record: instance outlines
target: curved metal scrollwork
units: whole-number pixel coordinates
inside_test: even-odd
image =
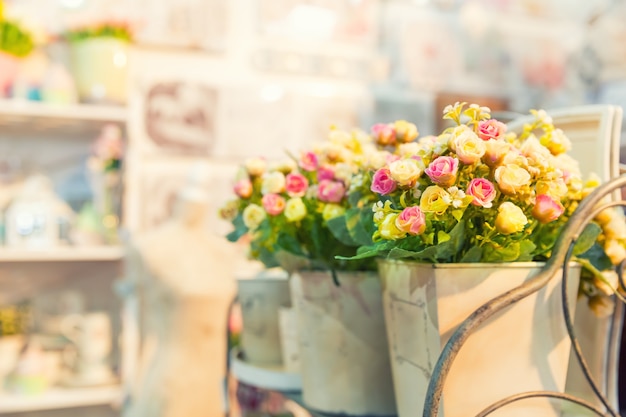
[[[534,277],[523,284],[485,303],[461,323],[445,345],[434,368],[426,395],[423,412],[423,417],[437,417],[445,382],[455,358],[465,342],[480,325],[495,314],[515,303],[535,293],[545,287],[558,270],[562,268],[563,274],[562,284],[563,312],[566,325],[573,349],[584,375],[593,391],[606,410],[600,409],[584,400],[565,393],[546,391],[541,391],[521,393],[502,399],[483,410],[477,417],[485,416],[509,404],[529,398],[544,397],[557,399],[577,404],[601,416],[619,417],[619,411],[614,409],[595,381],[584,358],[574,331],[573,322],[567,300],[568,268],[564,267],[570,260],[575,242],[586,226],[600,212],[607,208],[617,206],[626,206],[626,200],[602,204],[603,199],[616,190],[626,186],[626,176],[621,176],[600,186],[584,199],[570,219],[557,240],[552,255],[542,270]],[[623,276],[624,262],[618,266],[619,285],[622,290],[626,290],[625,280]],[[617,314],[621,315],[623,309],[619,307]],[[615,337],[614,329],[611,337]]]

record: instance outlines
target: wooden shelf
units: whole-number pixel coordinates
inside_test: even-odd
[[[24,117],[33,118],[43,118],[77,120],[90,121],[115,122],[124,123],[126,120],[127,115],[126,108],[122,106],[100,105],[76,104],[67,105],[57,104],[51,104],[40,102],[20,100],[0,100],[0,114],[3,119],[10,118],[20,118]]]
[[[127,109],[122,106],[75,104],[70,105],[52,104],[21,100],[0,100],[0,127],[4,132],[15,135],[46,133],[44,134],[56,133],[68,136],[80,136],[98,131],[103,124],[112,123],[125,124],[127,119]]]
[[[70,246],[43,250],[0,248],[0,262],[56,262],[79,261],[117,261],[123,259],[124,255],[124,247],[118,246],[71,247]]]
[[[122,391],[121,387],[117,385],[112,386],[81,388],[53,388],[39,395],[22,395],[0,394],[0,413],[8,413],[80,407],[102,405],[115,405],[121,403],[122,395]]]

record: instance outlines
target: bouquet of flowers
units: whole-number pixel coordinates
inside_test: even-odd
[[[237,198],[221,209],[221,217],[232,221],[235,230],[227,236],[230,241],[236,241],[245,236],[250,240],[250,256],[261,261],[268,267],[280,266],[289,271],[301,268],[336,270],[375,270],[375,262],[371,259],[354,262],[336,258],[337,254],[346,258],[355,255],[358,247],[373,244],[371,237],[374,230],[370,212],[362,209],[365,199],[352,200],[348,199],[348,189],[359,185],[364,173],[383,165],[396,152],[401,152],[403,144],[411,143],[418,135],[415,125],[399,120],[392,129],[385,125],[379,125],[371,136],[357,129],[350,132],[332,128],[328,140],[309,150],[303,151],[300,155],[272,165],[261,158],[249,159],[240,170],[234,188]],[[376,195],[370,192],[369,196],[372,202]]]
[[[385,165],[365,176],[360,186],[353,188],[348,198],[370,204],[372,191],[377,197],[371,207],[375,229],[372,235],[373,244],[360,247],[353,259],[358,260],[380,257],[438,263],[542,261],[549,257],[559,233],[580,202],[599,183],[593,179],[584,182],[576,161],[566,154],[571,144],[562,131],[556,128],[544,111],[531,111],[535,118],[533,123],[526,125],[520,135],[508,133],[506,125],[490,117],[490,109],[473,104],[457,103],[446,107],[443,118],[454,122],[455,126],[445,129],[440,135],[421,138],[401,155],[396,155]],[[626,258],[626,225],[622,211],[607,210],[585,229],[573,252],[584,268],[581,289],[600,310],[609,300],[601,296],[612,294],[617,286],[617,276],[610,268]]]

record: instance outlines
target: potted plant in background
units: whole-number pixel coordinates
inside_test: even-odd
[[[132,41],[132,32],[128,22],[111,20],[77,26],[65,32],[63,36],[69,44],[70,52],[70,68],[75,80],[79,96],[83,101],[91,103],[105,103],[122,104],[126,103],[129,46]]]
[[[304,402],[311,407],[321,411],[357,415],[394,415],[396,410],[390,371],[379,279],[376,273],[376,263],[371,259],[355,262],[337,259],[337,255],[354,256],[358,246],[370,244],[374,225],[369,214],[348,199],[348,189],[359,186],[364,173],[383,165],[418,136],[415,126],[402,120],[392,124],[375,126],[371,135],[356,130],[349,132],[332,128],[328,140],[286,162],[270,168],[260,159],[250,161],[234,187],[239,198],[227,210],[235,228],[230,237],[231,241],[249,235],[251,255],[269,266],[280,266],[293,273],[290,280],[293,301],[296,306]],[[362,204],[366,197],[362,196],[358,204]],[[376,195],[370,192],[372,202]]]
[[[9,96],[9,90],[18,72],[20,59],[29,55],[34,48],[34,42],[31,35],[21,27],[18,23],[5,19],[3,11],[3,4],[0,0],[0,68],[3,68],[0,72],[0,98]]]
[[[376,225],[372,245],[361,247],[354,259],[382,258],[379,264],[399,415],[406,417],[422,410],[429,379],[442,347],[458,324],[486,301],[520,284],[536,273],[548,257],[561,230],[581,200],[596,183],[582,181],[576,162],[566,154],[570,142],[543,111],[533,111],[535,122],[526,126],[519,136],[506,133],[506,126],[490,117],[488,108],[457,103],[444,109],[444,117],[456,124],[438,136],[421,138],[411,153],[380,168],[358,189],[352,190],[357,195],[373,191],[380,196],[373,206],[373,218]],[[450,372],[444,392],[445,417],[475,414],[495,401],[515,393],[542,389],[564,391],[570,345],[561,316],[561,299],[556,279],[547,287],[484,324],[463,347]],[[612,293],[616,287],[615,276],[605,271],[623,258],[624,250],[618,251],[610,245],[622,248],[626,237],[622,214],[609,209],[580,236],[574,251],[579,263],[570,267],[570,278],[582,271],[580,291],[591,296],[589,306],[599,310],[604,302],[600,295]],[[558,410],[544,400],[508,407],[508,415],[558,415]],[[570,302],[576,298],[576,286],[571,286]]]

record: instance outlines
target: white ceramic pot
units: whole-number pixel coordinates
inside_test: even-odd
[[[287,307],[279,309],[279,323],[283,365],[286,372],[300,374],[300,365],[298,341],[298,336],[297,315],[294,308],[285,308]]]
[[[126,102],[129,47],[127,42],[113,38],[95,38],[72,42],[70,46],[70,68],[75,81],[79,96],[83,101],[93,103],[113,103],[122,104]]]
[[[251,364],[262,366],[282,366],[282,355],[279,324],[279,309],[291,305],[289,286],[286,276],[278,276],[276,277],[258,277],[251,279],[241,279],[237,281],[238,289],[238,299],[241,306],[242,322],[241,344],[245,357],[245,361]]]
[[[292,298],[298,317],[303,400],[309,407],[323,412],[350,415],[365,415],[376,416],[395,415],[396,410],[383,312],[379,277],[374,273],[338,273],[339,287],[334,284],[330,273],[318,272],[304,272],[294,274],[291,279]]]
[[[441,350],[457,326],[476,309],[489,300],[521,284],[537,273],[543,264],[527,262],[503,264],[425,264],[397,261],[380,261],[379,268],[382,281],[385,313],[399,417],[410,417],[422,414],[428,384]],[[464,417],[477,414],[491,404],[513,394],[539,390],[564,391],[571,343],[561,313],[560,275],[550,281],[546,288],[522,300],[485,322],[464,344],[454,362],[444,385],[442,417]],[[508,405],[504,414],[509,417],[560,417],[559,408],[548,400],[534,399]],[[573,303],[576,298],[580,267],[573,264],[570,270],[571,283],[568,296]]]

